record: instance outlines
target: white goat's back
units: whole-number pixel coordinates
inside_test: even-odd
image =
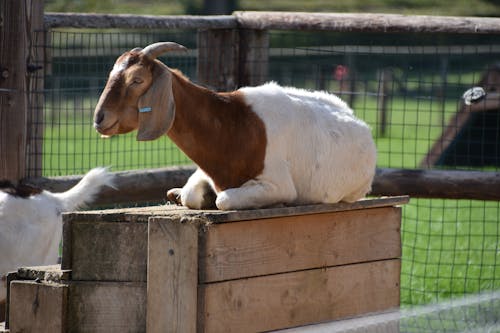
[[[289,172],[297,194],[296,203],[354,201],[363,197],[370,191],[376,163],[376,150],[369,127],[362,121],[355,117],[351,109],[339,97],[323,92],[314,92],[293,88],[285,88],[273,83],[269,83],[262,86],[242,88],[246,101],[265,123],[268,143],[263,174],[258,178],[269,181],[282,178],[278,173]],[[286,165],[288,170],[273,168],[277,165]]]
[[[112,185],[112,175],[104,168],[95,168],[88,172],[77,185],[65,192],[59,193],[52,193],[48,191],[26,198],[17,197],[0,191],[0,276],[21,266],[57,264],[59,245],[62,233],[62,224],[61,213],[67,211],[76,209],[92,201],[103,185]],[[0,285],[0,301],[6,297],[6,290]]]

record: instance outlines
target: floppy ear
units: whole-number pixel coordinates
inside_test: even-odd
[[[155,66],[153,71],[153,82],[151,86],[140,98],[138,103],[139,111],[139,121],[137,137],[138,141],[154,140],[167,133],[173,123],[175,115],[175,103],[172,91],[172,74],[166,69],[159,66]]]

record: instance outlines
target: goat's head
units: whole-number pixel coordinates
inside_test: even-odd
[[[173,123],[175,115],[175,103],[172,92],[172,75],[169,69],[156,58],[167,51],[180,50],[187,50],[184,46],[171,42],[161,42],[150,45],[143,49],[136,48],[121,55],[116,61],[96,107],[94,115],[94,128],[105,137],[125,133],[138,129],[137,140],[153,140],[167,133]]]

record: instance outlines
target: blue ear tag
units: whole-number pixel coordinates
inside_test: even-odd
[[[143,107],[139,109],[139,112],[142,113],[150,112],[152,111],[152,107]]]

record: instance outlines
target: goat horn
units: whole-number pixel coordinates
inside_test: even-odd
[[[142,50],[142,53],[149,57],[149,58],[154,59],[165,52],[178,50],[187,51],[187,48],[181,45],[174,42],[159,42],[150,45],[146,47]]]

